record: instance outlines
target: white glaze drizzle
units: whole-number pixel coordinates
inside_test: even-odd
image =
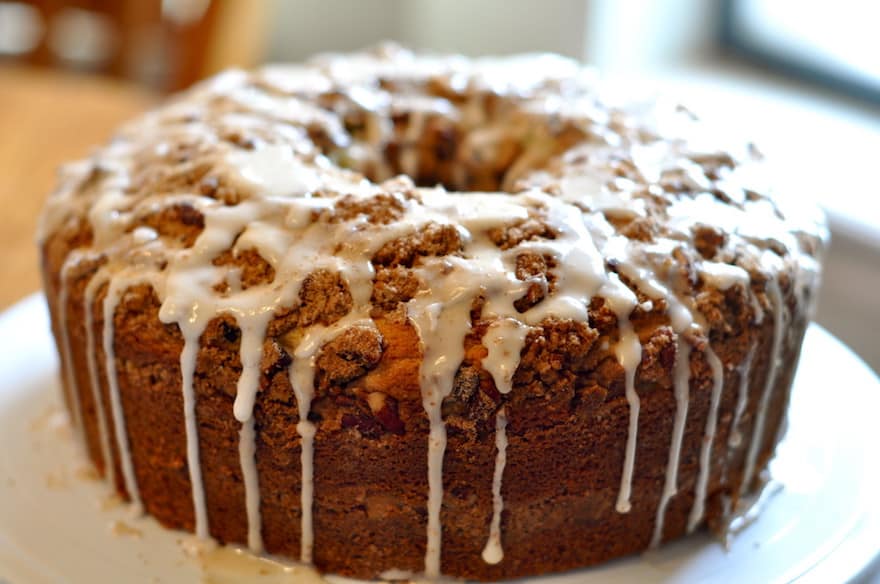
[[[740,424],[744,413],[748,404],[748,395],[750,383],[750,376],[752,363],[757,347],[757,343],[753,343],[750,347],[746,356],[739,368],[739,379],[737,400],[731,425],[731,429],[728,444],[730,448],[738,448],[742,442],[742,433],[740,429]]]
[[[650,547],[655,548],[661,543],[664,529],[666,509],[671,498],[678,493],[678,473],[681,450],[689,405],[690,360],[691,345],[680,336],[676,341],[676,351],[673,372],[674,391],[676,402],[676,409],[663,490],[656,514],[654,529]]]
[[[290,384],[296,396],[299,418],[296,429],[301,441],[301,542],[300,561],[306,564],[312,563],[313,545],[313,491],[314,485],[313,480],[314,440],[316,433],[316,425],[308,419],[314,390],[314,368],[315,340],[307,338],[300,342],[299,353],[295,352],[293,361],[289,369]]]
[[[259,477],[256,462],[256,446],[255,419],[251,417],[242,422],[239,434],[239,455],[243,479],[245,487],[245,504],[248,523],[247,544],[251,551],[258,554],[263,552],[262,529],[262,517],[260,511]]]
[[[502,493],[502,484],[504,468],[506,464],[508,442],[506,432],[507,421],[506,411],[502,408],[496,413],[496,435],[495,442],[497,451],[493,475],[492,491],[493,495],[493,511],[488,540],[481,554],[484,561],[489,564],[498,564],[503,560],[504,554],[501,538],[501,521],[504,504]]]
[[[293,352],[293,361],[289,369],[290,382],[296,396],[299,416],[296,429],[301,439],[301,545],[300,562],[307,564],[312,564],[314,539],[313,525],[314,485],[314,441],[317,429],[314,423],[309,421],[308,417],[314,393],[314,379],[316,358],[321,347],[343,331],[355,327],[375,328],[375,324],[363,315],[352,313],[330,327],[316,326],[309,329]]]
[[[200,335],[194,327],[185,326],[181,328],[184,339],[184,345],[180,355],[180,367],[182,379],[182,387],[184,416],[186,435],[186,447],[187,461],[191,485],[195,524],[195,534],[201,538],[207,538],[210,534],[202,473],[196,410],[195,390],[193,381],[199,347]]]
[[[115,488],[115,466],[110,443],[109,424],[100,385],[95,342],[93,307],[97,290],[108,282],[109,276],[103,267],[91,279],[87,285],[84,294],[84,308],[86,339],[86,358],[92,393],[95,401],[100,443],[106,471],[106,479],[111,488]]]
[[[722,391],[724,386],[724,367],[722,361],[712,349],[707,347],[705,352],[713,377],[713,382],[705,430],[700,449],[700,468],[695,488],[694,502],[689,515],[687,529],[689,533],[695,529],[703,519],[711,466],[711,454],[717,426],[719,409]]]
[[[118,272],[111,277],[103,306],[104,329],[103,334],[103,347],[105,355],[105,367],[117,445],[125,486],[135,513],[141,513],[143,508],[133,462],[116,370],[115,342],[115,328],[114,321],[116,309],[123,295],[128,288],[141,284],[153,284],[153,274]]]
[[[641,345],[628,316],[638,305],[638,300],[634,293],[621,285],[621,291],[616,294],[608,291],[603,287],[602,292],[607,302],[617,315],[620,340],[614,349],[625,372],[626,396],[629,406],[629,425],[624,464],[616,509],[620,513],[628,513],[631,509],[630,495],[635,465],[640,400],[635,388],[635,374],[641,360]],[[645,293],[666,300],[668,307],[667,311],[673,330],[680,335],[691,327],[695,319],[695,312],[689,308],[648,270],[639,266],[637,257],[630,252],[631,243],[621,238],[609,239],[604,251],[617,260],[619,271]],[[612,273],[610,280],[620,282],[618,275]]]
[[[668,307],[667,311],[673,331],[676,335],[675,342],[675,360],[673,366],[673,389],[676,402],[676,409],[670,441],[670,446],[663,489],[656,513],[653,535],[649,547],[659,546],[663,536],[666,510],[669,502],[678,492],[678,480],[679,464],[690,399],[690,380],[691,376],[690,359],[692,348],[684,335],[693,332],[696,317],[702,321],[702,316],[690,308],[671,292],[652,275],[644,270],[624,266],[623,268],[629,278],[638,283],[640,287],[665,300]]]
[[[262,318],[237,319],[241,332],[240,356],[242,367],[242,371],[237,384],[236,397],[233,408],[235,416],[241,423],[239,438],[239,448],[240,462],[245,488],[245,499],[248,522],[248,547],[255,553],[263,553],[262,520],[260,509],[259,477],[256,461],[256,441],[255,420],[253,416],[253,409],[259,384],[260,361],[262,357],[263,341],[270,312],[265,312]]]
[[[492,376],[497,389],[502,395],[510,392],[512,388],[512,379],[519,364],[520,354],[529,328],[518,321],[507,318],[492,322],[482,340],[487,349],[487,355],[482,361],[482,365]],[[497,564],[503,559],[504,553],[501,538],[501,516],[504,505],[502,493],[503,470],[506,465],[508,440],[506,434],[507,416],[503,407],[496,414],[496,457],[493,475],[493,513],[490,525],[490,533],[482,554],[484,561],[490,564]]]
[[[699,267],[699,272],[706,282],[720,290],[725,291],[736,285],[740,285],[746,288],[749,286],[751,279],[747,271],[739,266],[707,261],[703,261]]]
[[[314,455],[314,440],[316,433],[316,426],[305,417],[297,423],[297,432],[301,438],[301,506],[302,510],[301,525],[301,544],[300,561],[307,564],[312,562],[314,542],[313,514],[314,498],[314,471],[313,467]]]
[[[113,272],[108,266],[102,264],[90,278],[84,290],[83,301],[85,340],[85,355],[90,388],[95,405],[99,443],[105,466],[105,480],[111,489],[115,489],[116,477],[115,464],[111,447],[111,439],[104,398],[101,390],[94,331],[94,310],[95,296],[100,288],[110,283]],[[156,238],[156,234],[152,229],[139,226],[115,245],[106,250],[107,255],[118,255],[128,242],[148,248]],[[74,251],[67,259],[66,263],[83,261],[88,256]],[[129,257],[137,265],[143,265],[143,258],[138,257],[136,252]],[[102,345],[106,327],[106,323],[102,336]],[[134,283],[142,283],[137,278]],[[147,276],[147,282],[151,278]]]
[[[784,320],[784,305],[778,280],[772,276],[767,282],[766,292],[774,315],[774,324],[771,350],[768,362],[768,371],[756,415],[749,447],[747,452],[740,491],[741,495],[748,491],[754,475],[759,451],[763,443],[762,439],[770,397],[775,387],[782,343]]]
[[[505,253],[490,245],[479,234],[505,217],[503,211],[510,200],[533,201],[543,203],[561,232],[554,241],[524,242],[517,251],[527,250],[555,256],[560,266],[556,294],[518,317],[535,326],[550,314],[581,321],[587,320],[587,305],[592,294],[604,281],[610,296],[635,299],[631,292],[617,280],[606,278],[600,254],[585,231],[579,209],[534,192],[519,196],[469,195],[465,197],[449,194],[444,196],[455,201],[455,214],[470,243],[466,250],[475,266],[454,257],[446,257],[419,270],[424,280],[432,282],[432,297],[416,297],[408,306],[409,313],[423,343],[422,382],[423,401],[430,423],[428,472],[429,476],[428,543],[426,554],[426,574],[431,577],[439,575],[440,544],[442,539],[440,512],[442,505],[442,464],[446,441],[445,427],[441,414],[442,401],[451,391],[455,373],[463,357],[464,339],[470,330],[469,314],[472,301],[482,293],[485,297],[484,316],[517,315],[512,302],[525,292],[526,283],[512,279],[508,268],[504,265]],[[508,359],[519,359],[524,334],[517,344],[512,344],[518,337],[506,340]],[[499,375],[502,389],[506,384],[504,371],[515,371],[515,364],[495,367],[490,359],[489,364]],[[435,298],[443,299],[442,304],[437,304]],[[422,200],[430,205],[431,197]]]
[[[628,513],[631,509],[630,497],[635,461],[640,404],[640,400],[635,388],[635,378],[636,370],[641,360],[641,344],[629,320],[629,313],[637,305],[634,295],[628,311],[612,308],[616,313],[625,312],[625,317],[618,322],[620,334],[620,339],[614,349],[616,355],[625,372],[625,389],[626,397],[629,407],[629,422],[628,435],[625,450],[625,458],[616,510],[620,513]]]
[[[423,358],[420,367],[420,382],[424,409],[428,415],[430,426],[428,441],[428,516],[425,573],[430,578],[439,577],[442,534],[440,516],[443,497],[443,462],[447,441],[446,429],[442,417],[442,402],[451,393],[455,374],[464,357],[464,338],[471,328],[469,313],[473,296],[467,293],[473,284],[461,286],[460,279],[454,276],[450,278],[442,278],[434,283],[433,288],[445,301],[439,304],[431,297],[426,295],[415,299],[408,305],[408,315],[421,338]]]
[[[666,508],[670,499],[677,493],[678,465],[688,407],[690,370],[689,363],[678,362],[679,354],[690,356],[690,347],[683,349],[684,342],[681,336],[695,326],[697,330],[708,331],[705,317],[699,312],[694,301],[690,298],[683,300],[670,291],[651,274],[642,268],[627,263],[620,266],[621,272],[638,284],[641,289],[649,291],[666,300],[668,307],[667,313],[673,330],[678,336],[676,347],[676,364],[674,368],[674,389],[676,397],[676,417],[674,421],[665,483],[657,511],[651,546],[659,545],[663,535]],[[708,345],[704,351],[712,373],[712,387],[705,429],[700,450],[700,469],[696,483],[694,503],[689,514],[688,531],[695,529],[703,517],[709,476],[711,448],[715,437],[719,407],[724,384],[724,365],[712,349]],[[738,268],[734,270],[719,270],[731,277],[716,283],[722,289],[727,289],[736,284],[747,285],[742,275],[745,271]]]
[[[231,213],[222,208],[211,214],[206,213],[206,226],[193,248],[184,254],[168,267],[159,317],[163,322],[177,322],[184,337],[184,348],[180,357],[187,437],[187,453],[198,536],[207,536],[209,532],[198,444],[193,378],[197,360],[199,341],[209,321],[222,314],[215,300],[209,301],[213,294],[206,295],[202,287],[215,283],[215,271],[203,266],[203,257],[211,258],[231,244],[241,222],[255,218],[255,210],[242,205],[238,213]],[[247,326],[241,327],[240,357],[242,366],[234,407],[234,415],[242,423],[239,433],[239,455],[245,491],[245,507],[248,520],[248,546],[256,553],[262,552],[262,542],[258,476],[254,457],[256,450],[254,424],[248,408],[242,418],[239,398],[244,395],[248,406],[252,409],[259,379],[254,370],[259,368],[259,361],[262,354],[262,333],[268,320],[268,310],[249,310],[245,299],[240,305],[233,308],[235,316],[245,314]]]
[[[491,374],[496,387],[500,393],[505,394],[511,392],[513,376],[519,363],[520,355],[529,328],[518,321],[508,318],[495,320],[488,328],[481,343],[487,348],[487,355],[482,360],[482,367]]]

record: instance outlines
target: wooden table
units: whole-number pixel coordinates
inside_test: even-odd
[[[35,225],[45,198],[54,186],[57,168],[61,163],[88,155],[91,149],[109,139],[115,126],[155,103],[156,97],[129,85],[104,79],[9,66],[0,66],[0,310],[40,288],[37,251],[34,242]]]

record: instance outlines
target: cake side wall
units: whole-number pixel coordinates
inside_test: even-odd
[[[665,473],[674,406],[670,379],[650,371],[670,355],[658,346],[636,379],[642,401],[631,510],[627,515],[615,511],[629,408],[622,393],[622,368],[601,348],[601,334],[585,357],[572,345],[543,355],[549,363],[553,354],[563,359],[562,373],[523,371],[517,375],[530,381],[479,408],[448,416],[450,442],[445,461],[443,573],[485,579],[565,570],[645,549],[650,540]],[[427,421],[417,394],[397,403],[406,433],[375,432],[362,405],[352,404],[343,387],[331,389],[316,410],[321,418],[316,442],[315,561],[322,570],[365,577],[374,576],[378,567],[421,571],[424,557]],[[126,292],[116,314],[116,365],[137,479],[147,511],[172,528],[192,529],[192,498],[185,457],[179,370],[180,339],[173,328],[158,322],[158,299],[143,286]],[[246,519],[237,445],[239,426],[231,412],[238,370],[238,342],[229,324],[210,325],[202,340],[196,375],[197,413],[211,534],[221,541],[244,543]],[[264,351],[264,372],[257,406],[258,456],[266,550],[297,558],[299,547],[299,441],[295,400],[277,349],[269,340]],[[750,437],[768,366],[773,319],[765,318],[760,325],[713,343],[714,350],[732,369],[726,371],[713,454],[706,513],[710,522],[720,519],[720,496],[738,493],[746,443],[734,452],[722,481],[738,378],[734,371],[744,352],[741,345],[759,340],[742,432]],[[711,383],[702,351],[691,353],[691,399],[679,473],[679,494],[671,499],[666,516],[665,539],[683,534],[694,496]],[[495,567],[480,558],[491,515],[491,471],[494,454],[494,413],[502,405],[508,410],[508,459],[503,485],[502,538],[506,560]],[[384,355],[395,355],[395,367],[380,366],[348,385],[376,387],[369,377],[380,373],[389,393],[399,393],[393,382],[408,379],[419,357],[402,323],[386,323]],[[771,396],[758,468],[770,457],[790,386],[791,372],[783,370]],[[81,295],[76,291],[67,300],[75,370],[87,372],[81,322],[75,322]],[[794,364],[806,322],[799,310],[783,352],[783,362]],[[646,319],[640,330],[647,344],[663,324]],[[98,293],[93,306],[95,333],[100,335],[103,294]],[[96,416],[84,415],[86,437],[97,435]],[[92,273],[86,269],[69,289],[81,290]],[[100,451],[91,446],[88,455],[100,466]],[[86,402],[83,379],[78,378],[79,400]],[[342,427],[345,414],[358,418],[347,427]],[[614,339],[615,328],[606,326],[605,339]],[[567,366],[579,371],[574,377],[562,375]],[[115,448],[116,478],[122,475]],[[542,338],[552,338],[554,330],[546,330]],[[104,362],[99,343],[97,361]]]

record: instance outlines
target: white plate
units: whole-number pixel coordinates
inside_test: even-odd
[[[880,443],[880,381],[850,350],[816,325],[808,332],[792,401],[789,432],[773,465],[774,476],[783,486],[756,521],[736,537],[728,551],[706,535],[693,536],[648,555],[623,559],[595,569],[533,580],[534,584],[581,584],[603,581],[626,582],[844,582],[862,575],[880,549],[880,464],[875,450]],[[55,356],[42,297],[34,295],[0,316],[0,581],[4,584],[156,582],[169,583],[195,583],[201,581],[203,566],[181,547],[182,533],[164,530],[149,518],[133,518],[125,505],[107,506],[108,490],[102,483],[88,478],[87,466],[74,443],[60,410]],[[293,576],[285,582],[303,582],[303,576]]]

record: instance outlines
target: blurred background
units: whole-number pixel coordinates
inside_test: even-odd
[[[880,344],[875,340],[880,326],[880,184],[875,167],[880,147],[880,37],[875,30],[880,18],[880,3],[858,0],[629,0],[479,0],[76,0],[0,1],[0,210],[0,309],[39,288],[33,237],[36,215],[54,180],[54,169],[65,160],[82,156],[109,136],[117,123],[156,103],[162,96],[226,67],[303,59],[316,52],[355,50],[389,38],[418,49],[478,55],[554,51],[598,66],[604,76],[621,79],[678,96],[704,117],[735,127],[751,136],[776,163],[787,186],[827,210],[833,235],[817,320],[861,354],[876,370],[880,370]]]

